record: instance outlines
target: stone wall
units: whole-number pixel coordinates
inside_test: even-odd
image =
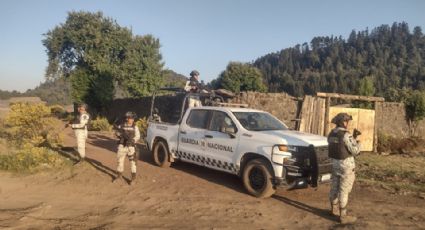
[[[230,103],[235,103],[248,104],[248,107],[261,110],[266,111],[272,114],[281,120],[291,128],[295,128],[295,121],[294,121],[297,117],[298,112],[301,105],[296,98],[284,93],[269,93],[247,92],[241,93],[235,98],[230,101]]]

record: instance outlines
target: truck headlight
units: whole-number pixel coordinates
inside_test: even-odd
[[[275,163],[279,164],[283,164],[287,161],[292,157],[292,154],[288,151],[288,147],[290,146],[284,145],[274,145],[272,149],[271,160]]]

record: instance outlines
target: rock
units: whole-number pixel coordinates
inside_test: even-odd
[[[419,221],[420,219],[419,218],[415,216],[411,216],[410,219],[414,221]]]
[[[425,199],[425,193],[422,192],[418,194],[418,197],[422,199]]]
[[[388,152],[381,152],[380,155],[384,156],[388,156],[391,154]]]
[[[388,190],[392,190],[391,187],[388,186],[384,184],[381,184],[381,188]]]

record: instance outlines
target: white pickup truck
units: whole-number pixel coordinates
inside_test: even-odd
[[[146,140],[148,147],[152,152],[155,163],[161,167],[169,167],[173,161],[179,160],[226,172],[240,176],[248,193],[257,197],[268,197],[273,195],[277,186],[285,186],[289,188],[304,188],[310,185],[314,187],[321,182],[329,181],[331,174],[331,165],[328,156],[327,138],[321,136],[289,130],[285,124],[267,112],[252,109],[223,107],[204,106],[182,110],[180,119],[175,123],[171,123],[160,121],[157,116],[151,116],[149,121]]]

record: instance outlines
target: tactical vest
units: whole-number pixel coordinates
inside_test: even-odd
[[[200,91],[200,84],[196,78],[192,77],[191,77],[189,81],[189,86],[191,87],[190,92],[193,93],[199,93]]]
[[[134,139],[136,134],[135,125],[134,123],[132,126],[130,126],[125,123],[120,128],[120,134],[121,132],[119,143],[125,146],[130,146],[134,147],[135,145]]]
[[[351,156],[346,147],[344,141],[344,136],[347,131],[345,130],[339,130],[335,133],[332,129],[328,137],[329,158],[337,159],[342,160],[347,158]]]

